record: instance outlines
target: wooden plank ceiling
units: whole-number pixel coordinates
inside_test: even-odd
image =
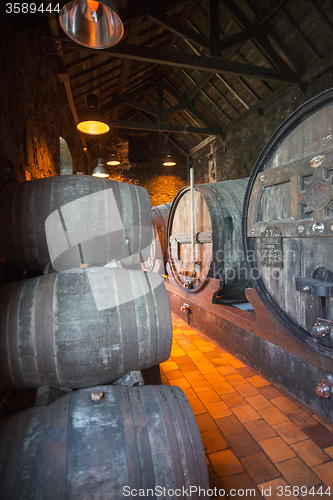
[[[87,92],[98,93],[100,107],[110,122],[113,136],[119,130],[160,131],[168,136],[170,142],[187,154],[207,137],[212,135],[224,138],[233,127],[242,126],[243,119],[254,109],[260,114],[276,96],[281,96],[293,85],[305,86],[309,80],[333,67],[333,0],[117,0],[117,4],[125,29],[123,40],[114,47],[102,50],[88,49],[73,42],[62,32],[57,18],[50,19],[52,33],[58,40],[61,69],[58,76],[64,83],[75,120],[85,106]],[[93,137],[84,136],[88,149],[95,157],[99,140]]]

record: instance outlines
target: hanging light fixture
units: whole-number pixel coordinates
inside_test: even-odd
[[[124,28],[118,13],[114,0],[104,0],[100,1],[90,0],[72,0],[63,7],[60,13],[60,23],[62,28],[67,35],[76,42],[87,47],[97,49],[102,49],[116,45],[121,39],[124,32]]]
[[[87,105],[87,109],[82,113],[81,119],[77,125],[77,129],[81,132],[86,133],[92,135],[98,135],[107,133],[110,129],[105,117],[98,107],[98,98],[96,94],[91,93],[86,96]]]
[[[176,164],[176,163],[172,156],[170,152],[168,152],[168,153],[164,159],[163,164],[163,166],[175,166]]]
[[[165,155],[163,159],[163,166],[175,166],[176,164],[175,160],[174,159],[171,154],[170,149],[168,146],[168,140],[169,134],[167,134],[165,138],[165,145],[164,147]]]
[[[109,174],[104,166],[104,161],[102,157],[99,157],[97,160],[97,164],[93,171],[92,176],[103,178],[109,177]]]
[[[120,164],[120,162],[115,152],[113,150],[110,154],[110,159],[107,161],[107,165],[114,166],[116,166]]]

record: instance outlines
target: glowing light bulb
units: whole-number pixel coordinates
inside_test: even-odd
[[[87,4],[87,15],[88,19],[92,21],[97,22],[97,11],[100,3],[94,0],[86,0]]]

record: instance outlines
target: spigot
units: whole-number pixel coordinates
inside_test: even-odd
[[[312,328],[312,335],[318,337],[322,338],[328,336],[330,333],[331,329],[329,325],[328,324],[324,324],[320,322],[318,322],[314,324]]]
[[[181,309],[180,307],[181,312],[190,312],[190,305],[185,303],[181,306]]]
[[[315,391],[318,396],[325,399],[329,398],[331,395],[333,384],[330,384],[327,380],[323,379],[322,379],[321,383],[318,384]]]

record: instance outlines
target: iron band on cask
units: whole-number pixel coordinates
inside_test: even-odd
[[[332,199],[333,159],[333,90],[329,90],[310,100],[289,117],[274,134],[260,155],[250,177],[244,203],[243,224],[243,237],[253,284],[263,302],[285,329],[316,350],[333,357],[333,203]]]
[[[98,386],[73,392],[44,407],[32,408],[2,420],[0,426],[1,449],[0,454],[0,495],[2,500],[18,500],[24,498],[55,500],[64,499],[73,500],[84,499],[117,500],[125,497],[124,492],[130,498],[139,497],[139,490],[151,492],[145,497],[158,498],[150,493],[158,487],[167,491],[192,487],[209,489],[207,467],[199,430],[192,410],[182,390],[174,386],[150,386],[136,387],[114,386]],[[198,492],[190,498],[199,499]],[[129,496],[128,491],[137,491]]]
[[[172,338],[171,313],[163,280],[159,274],[118,268],[95,267],[82,270],[74,270],[67,273],[51,273],[43,276],[9,284],[0,288],[0,299],[2,306],[2,314],[0,320],[0,379],[3,387],[35,388],[41,385],[48,384],[77,388],[112,382],[131,370],[143,370],[155,366],[169,358]]]
[[[209,278],[218,278],[224,283],[220,293],[226,298],[238,298],[244,296],[245,287],[250,286],[241,235],[241,223],[243,202],[248,179],[240,179],[195,186],[193,204],[191,200],[191,191],[188,186],[178,192],[172,204],[168,224],[168,233],[169,245],[168,254],[170,267],[172,275],[180,286],[190,292],[200,292],[208,282]],[[194,227],[191,231],[191,213],[192,209],[194,217]]]
[[[23,183],[10,184],[2,190],[0,204],[0,247],[8,264],[14,267],[21,267],[37,274],[41,274],[45,266],[51,261],[54,268],[59,272],[84,265],[102,266],[115,259],[122,261],[123,265],[140,267],[140,263],[147,259],[150,251],[152,218],[149,195],[146,188],[107,179],[98,179],[91,176],[79,175],[50,177]]]

